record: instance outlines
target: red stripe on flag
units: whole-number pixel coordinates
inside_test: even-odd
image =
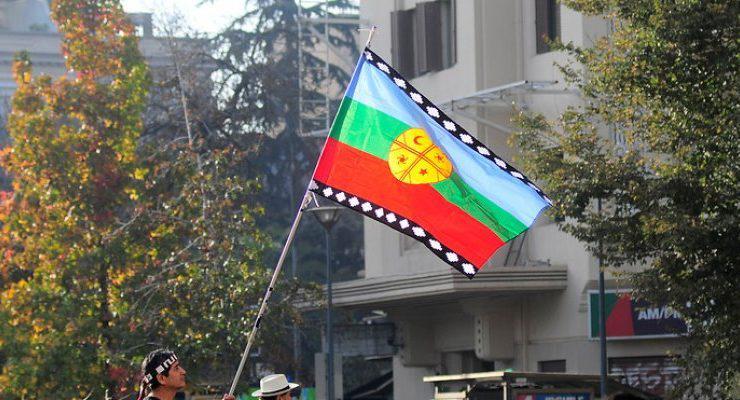
[[[364,198],[414,221],[428,231],[447,246],[464,257],[479,268],[505,243],[494,232],[454,204],[446,200],[431,186],[427,184],[416,185],[400,182],[392,174],[386,161],[333,139],[329,137],[315,172],[315,179],[334,187]]]

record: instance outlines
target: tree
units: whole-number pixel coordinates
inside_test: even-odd
[[[740,188],[738,183],[740,144],[738,103],[738,43],[737,28],[738,2],[728,1],[676,1],[672,2],[572,0],[565,3],[579,11],[595,15],[604,15],[616,23],[613,35],[599,40],[591,49],[570,45],[560,46],[579,64],[561,67],[566,77],[581,90],[585,105],[566,109],[556,121],[548,121],[542,116],[522,113],[518,119],[521,129],[515,140],[522,149],[522,162],[544,183],[555,203],[552,214],[561,220],[562,228],[584,242],[610,267],[642,263],[646,268],[631,276],[638,296],[657,302],[665,302],[681,312],[690,326],[689,345],[682,361],[686,369],[676,393],[690,399],[702,395],[714,398],[728,397],[733,375],[740,371],[740,345],[736,327],[740,326],[740,309],[737,242]]]
[[[261,185],[242,171],[244,164],[249,163],[255,152],[254,143],[237,145],[225,134],[225,117],[213,95],[211,48],[207,41],[175,38],[170,20],[162,28],[167,36],[162,38],[172,63],[153,71],[154,81],[145,122],[145,140],[139,151],[151,167],[146,170],[145,185],[140,198],[141,216],[131,228],[133,236],[149,235],[144,251],[156,272],[142,278],[139,284],[131,286],[132,312],[141,315],[138,327],[147,332],[152,347],[168,345],[176,348],[186,362],[189,378],[194,387],[224,387],[231,382],[257,311],[257,307],[273,272],[264,266],[263,255],[269,243],[255,222],[264,212],[257,200]],[[311,288],[291,280],[283,280],[271,300],[270,307],[256,344],[271,357],[264,362],[269,365],[290,363],[290,347],[285,345],[290,326],[301,322],[292,304],[312,294]],[[243,387],[250,383],[245,374],[240,381]],[[298,288],[304,289],[299,298]]]
[[[62,35],[62,51],[73,77],[62,77],[55,81],[47,76],[32,77],[30,59],[20,55],[13,66],[17,89],[7,127],[13,144],[4,151],[1,167],[12,176],[13,196],[6,198],[0,219],[2,226],[3,277],[0,310],[0,348],[6,359],[0,379],[0,392],[7,398],[82,397],[94,393],[100,397],[105,389],[113,393],[120,360],[116,356],[123,341],[116,286],[144,264],[126,263],[128,237],[115,234],[121,222],[129,218],[127,205],[139,185],[136,177],[139,166],[135,153],[147,92],[147,69],[137,47],[137,41],[117,1],[55,1],[52,15]]]
[[[298,22],[299,15],[308,18],[323,17],[326,4],[329,16],[340,17],[345,13],[356,13],[356,6],[346,0],[319,2],[300,10],[296,0],[246,0],[247,12],[215,39],[219,95],[222,110],[226,115],[224,135],[237,146],[245,149],[255,146],[255,136],[258,143],[258,155],[244,166],[244,175],[257,180],[262,188],[259,201],[265,208],[264,217],[257,219],[257,225],[270,236],[274,256],[267,259],[270,265],[276,259],[308,183],[324,139],[300,137],[298,130],[301,114],[298,103],[299,79],[303,81],[304,97],[316,100],[321,99],[323,88],[329,86],[337,91],[329,112],[333,117],[343,90],[349,81],[349,73],[339,65],[331,64],[328,78],[323,73],[324,60],[315,41],[305,30],[299,41]],[[288,276],[295,265],[301,280],[324,282],[324,252],[323,229],[311,218],[304,218],[293,245],[284,273]],[[362,216],[346,213],[334,229],[332,248],[341,250],[334,254],[336,280],[356,278],[357,270],[362,267]],[[329,40],[335,47],[357,53],[354,26],[329,27]],[[304,373],[312,368],[312,358],[303,356],[302,382],[310,382],[314,377]],[[304,343],[313,340],[317,348],[319,333],[314,330],[304,337]],[[303,73],[299,73],[299,42],[304,52],[305,61]],[[289,362],[283,365],[286,370],[298,367]],[[323,35],[324,24],[317,24],[316,29]],[[323,110],[313,109],[314,113],[321,114]]]
[[[102,397],[106,390],[111,397],[131,396],[138,382],[138,362],[153,347],[172,347],[181,355],[195,387],[226,384],[235,369],[261,297],[271,273],[261,262],[266,240],[254,223],[261,210],[254,197],[260,185],[238,173],[249,153],[222,137],[222,120],[211,92],[210,71],[199,64],[203,58],[184,56],[173,43],[187,43],[191,50],[200,42],[169,39],[172,67],[155,70],[151,77],[137,47],[137,40],[117,1],[70,0],[54,2],[53,15],[63,39],[63,50],[73,78],[32,77],[31,60],[21,54],[14,67],[18,88],[8,128],[13,143],[3,152],[2,167],[12,178],[12,192],[0,193],[0,252],[2,256],[0,282],[0,398]],[[280,357],[284,332],[296,318],[291,303],[296,300],[297,284],[287,281],[273,301],[258,343]]]
[[[305,61],[303,74],[299,74],[299,43],[298,22],[299,14],[306,18],[324,17],[323,3],[299,10],[295,0],[248,0],[246,5],[247,13],[234,21],[230,27],[215,39],[215,45],[220,50],[216,58],[220,78],[218,87],[223,111],[227,116],[225,133],[238,147],[253,146],[255,141],[243,132],[259,134],[259,154],[249,165],[247,174],[259,180],[262,186],[261,203],[265,205],[267,218],[259,221],[260,226],[268,232],[279,247],[282,243],[313,171],[323,140],[299,137],[300,113],[298,101],[299,79],[303,80],[305,98],[320,99],[325,86],[333,87],[337,92],[330,107],[330,116],[336,111],[342,92],[350,78],[348,71],[335,64],[330,64],[328,78],[323,73],[324,60],[316,49],[318,44],[305,30],[301,38]],[[296,245],[308,258],[300,257],[303,270],[323,270],[323,257],[321,228],[310,222],[302,225]],[[349,249],[346,254],[339,254],[338,265],[352,266],[346,275],[350,277],[358,265],[361,234],[336,235],[341,242],[335,248]],[[329,40],[335,47],[357,53],[353,26],[347,25],[329,29]],[[357,7],[347,0],[334,0],[327,2],[330,17],[355,12]],[[346,232],[361,232],[359,217],[350,216],[343,219],[337,229]],[[316,279],[322,275],[312,272],[302,277]],[[315,28],[323,34],[324,25],[318,24]]]

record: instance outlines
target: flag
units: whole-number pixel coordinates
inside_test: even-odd
[[[420,241],[440,258],[470,278],[487,262],[500,247],[530,227],[539,213],[552,204],[543,192],[520,172],[499,157],[441,111],[374,52],[366,48],[361,56],[336,116],[309,187],[315,193],[350,208]]]

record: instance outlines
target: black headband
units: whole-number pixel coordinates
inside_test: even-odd
[[[148,384],[152,382],[157,375],[162,374],[168,371],[171,366],[178,360],[177,356],[173,353],[170,357],[165,360],[159,365],[155,367],[153,371],[151,370],[147,370],[144,376],[144,382]]]
[[[290,385],[287,386],[283,388],[268,392],[264,392],[259,396],[262,397],[266,397],[273,396],[278,394],[282,394],[291,389],[292,389]]]

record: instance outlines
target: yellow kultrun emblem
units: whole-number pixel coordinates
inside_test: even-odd
[[[413,184],[429,184],[442,181],[450,177],[453,169],[452,164],[442,150],[435,145],[429,136],[422,128],[411,128],[402,133],[392,142],[388,159],[388,163],[393,176],[404,183]]]

